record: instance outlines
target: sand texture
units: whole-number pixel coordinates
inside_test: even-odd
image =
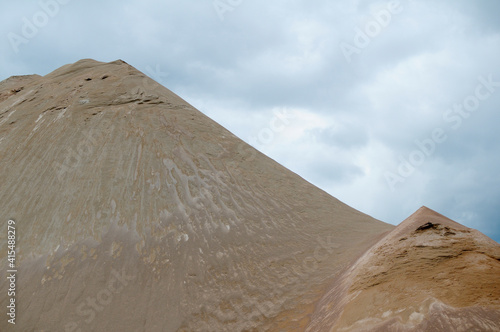
[[[17,247],[17,322],[14,328],[1,318],[0,331],[279,331],[459,331],[458,326],[472,326],[462,331],[499,331],[500,260],[499,244],[424,207],[397,227],[375,219],[344,204],[256,150],[188,104],[184,100],[121,60],[108,63],[82,59],[42,77],[37,75],[11,77],[0,84],[0,217],[16,221]],[[6,309],[8,283],[5,278],[0,279],[0,303]],[[0,266],[7,268],[7,249],[0,250]],[[0,248],[7,248],[6,230],[0,237]]]

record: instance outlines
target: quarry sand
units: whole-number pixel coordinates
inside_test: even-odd
[[[12,77],[0,83],[0,210],[2,218],[16,220],[18,278],[16,331],[375,331],[458,331],[462,325],[485,331],[499,331],[500,255],[498,243],[424,207],[396,228],[353,209],[262,154],[171,92],[120,59],[109,64],[87,59],[62,67],[43,77],[37,75]],[[7,301],[7,279],[0,280],[0,300],[5,309]],[[0,266],[7,266],[7,250],[0,251]],[[13,328],[2,318],[0,331],[8,331]],[[6,249],[8,240],[2,235],[0,245]]]

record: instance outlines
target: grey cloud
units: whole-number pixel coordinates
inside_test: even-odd
[[[322,129],[311,130],[310,134],[320,143],[322,143],[328,146],[335,147],[348,150],[365,146],[368,141],[368,136],[366,130],[363,128],[350,123],[339,123],[334,127],[332,126]]]
[[[480,108],[455,131],[442,117],[445,111],[474,91],[478,76],[492,74],[500,82],[500,23],[497,19],[500,3],[495,1],[400,1],[403,10],[348,62],[339,46],[341,42],[353,43],[357,28],[363,29],[377,11],[387,7],[386,1],[364,1],[346,2],[321,0],[314,3],[303,1],[244,1],[220,20],[210,0],[195,3],[149,0],[140,3],[128,0],[120,1],[82,2],[72,0],[16,54],[6,37],[9,32],[20,33],[23,17],[29,18],[41,8],[38,2],[6,2],[0,15],[0,80],[18,74],[46,74],[64,64],[90,57],[102,61],[111,61],[121,58],[147,74],[150,67],[166,73],[160,82],[187,100],[201,105],[213,118],[244,138],[252,133],[241,119],[231,118],[228,113],[243,119],[257,113],[271,118],[273,107],[295,109],[324,118],[326,129],[309,131],[288,145],[280,145],[281,151],[270,156],[294,168],[303,176],[323,188],[343,188],[359,193],[348,202],[355,207],[368,206],[364,212],[396,224],[423,204],[479,229],[500,241],[500,214],[497,210],[500,194],[497,171],[500,167],[499,133],[497,127],[499,121],[500,89],[481,104]],[[425,140],[436,127],[442,127],[449,136],[423,164],[392,193],[386,185],[383,174],[397,169],[399,155],[406,157],[416,148],[415,140]],[[305,151],[314,151],[297,161],[296,147],[299,142]],[[332,121],[341,117],[349,118],[346,123],[337,124]],[[367,186],[377,183],[379,190],[366,190]],[[464,181],[456,184],[458,176],[465,176]],[[332,151],[342,151],[342,155],[332,156]],[[343,193],[330,189],[339,198]],[[477,173],[463,173],[470,168]],[[361,159],[366,165],[355,164]]]

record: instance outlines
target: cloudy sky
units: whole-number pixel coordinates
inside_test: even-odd
[[[108,62],[123,59],[178,94],[200,110],[252,145],[316,185],[350,205],[381,220],[396,224],[424,205],[500,241],[500,74],[500,2],[495,0],[401,1],[210,0],[192,1],[150,0],[137,1],[125,0],[82,1],[74,0],[42,0],[38,1],[3,2],[0,14],[0,80],[15,75],[36,73],[44,75],[61,66],[86,57]]]

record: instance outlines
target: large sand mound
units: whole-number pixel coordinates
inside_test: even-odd
[[[6,223],[9,218],[16,222],[16,326],[0,319],[0,331],[342,331],[459,330],[464,325],[476,330],[492,331],[499,328],[499,244],[424,207],[396,228],[347,206],[246,144],[170,91],[122,61],[103,63],[89,59],[65,66],[43,77],[37,75],[12,77],[0,83],[0,212]],[[10,298],[8,279],[0,280],[0,301],[5,309]],[[7,267],[7,249],[0,252],[0,266]],[[7,248],[7,237],[1,235],[0,247]]]

